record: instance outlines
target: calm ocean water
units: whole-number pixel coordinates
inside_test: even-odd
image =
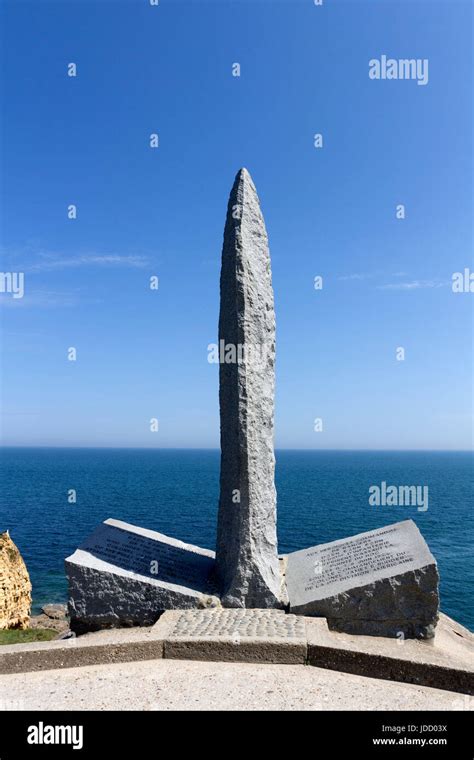
[[[207,548],[214,549],[218,498],[219,452],[214,450],[60,449],[3,448],[1,452],[1,472],[0,531],[9,529],[28,566],[33,584],[34,610],[46,602],[66,601],[68,591],[62,562],[102,520],[112,517],[158,531]],[[442,610],[470,628],[474,628],[472,539],[474,535],[473,497],[474,491],[473,453],[463,452],[380,452],[288,451],[276,452],[279,551],[283,553],[341,538],[408,518],[415,520],[438,561],[441,577]],[[368,493],[370,485],[380,485],[382,480],[391,485],[420,485],[429,487],[429,507],[425,513],[412,506],[369,506]],[[68,489],[77,489],[77,504],[68,504]]]

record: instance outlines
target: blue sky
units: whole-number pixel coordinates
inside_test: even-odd
[[[54,2],[3,2],[3,92],[1,220],[2,271],[25,272],[25,297],[1,294],[3,388],[2,440],[5,445],[218,447],[218,367],[207,362],[207,345],[217,340],[220,256],[227,199],[237,169],[247,166],[257,186],[270,238],[277,323],[276,446],[296,448],[468,449],[472,444],[472,293],[452,293],[451,274],[472,267],[472,95],[471,10],[468,2],[326,2],[319,8],[312,1],[194,2],[89,0]],[[429,59],[429,82],[368,79],[369,60],[381,57]],[[159,149],[149,148],[150,133],[159,133]],[[68,204],[77,204],[77,220],[67,219]],[[314,148],[313,134],[323,133],[323,149]],[[406,219],[396,219],[396,204],[405,204]],[[148,288],[151,275],[159,276],[159,291]],[[316,274],[324,276],[322,291],[312,287]],[[77,63],[77,77],[66,76],[69,62]],[[159,432],[150,432],[149,419],[159,418]],[[67,361],[67,349],[77,349],[77,361]],[[398,346],[405,348],[405,361],[395,360]],[[323,432],[313,431],[316,417],[323,419]],[[232,76],[233,63],[241,63],[241,77]]]

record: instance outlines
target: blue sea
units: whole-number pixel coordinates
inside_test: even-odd
[[[215,450],[183,450],[52,448],[3,448],[1,454],[0,532],[7,529],[23,555],[32,578],[34,611],[47,602],[67,601],[67,588],[62,562],[102,520],[112,517],[152,529],[213,550],[215,541],[219,480],[219,452]],[[474,626],[472,543],[474,535],[473,499],[474,489],[473,453],[464,452],[312,451],[280,450],[276,453],[276,473],[279,551],[284,553],[345,537],[408,518],[416,522],[438,561],[441,579],[441,609],[472,630]],[[422,512],[415,506],[369,506],[369,487],[382,484],[428,486],[428,511]],[[77,490],[77,503],[68,503],[69,489]]]

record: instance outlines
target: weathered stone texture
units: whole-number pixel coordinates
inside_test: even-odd
[[[268,239],[255,187],[247,170],[242,168],[237,174],[229,199],[223,244],[220,289],[219,344],[221,349],[220,372],[221,466],[216,558],[216,569],[221,589],[223,605],[228,607],[271,608],[280,606],[280,579],[276,532],[276,493],[274,483],[273,421],[274,413],[275,319]]]

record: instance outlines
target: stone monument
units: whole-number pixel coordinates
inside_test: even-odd
[[[270,260],[267,235],[256,189],[248,171],[244,168],[238,172],[229,198],[223,243],[220,289],[219,344],[221,351],[219,378],[221,458],[220,495],[217,532],[216,569],[224,606],[266,608],[279,606],[281,590],[276,531],[276,494],[274,482],[275,464],[273,442],[275,352],[275,319]]]
[[[275,366],[275,320],[268,240],[256,189],[246,168],[237,173],[228,204],[222,252],[219,328],[219,384],[221,455],[220,491],[216,554],[165,535],[108,518],[65,562],[70,588],[69,611],[72,628],[78,631],[125,625],[151,625],[164,610],[222,607],[246,609],[263,609],[270,615],[285,616],[284,606],[297,615],[326,617],[331,629],[356,634],[432,638],[438,617],[438,574],[435,561],[414,522],[406,521],[279,558],[277,552],[273,433]],[[239,610],[230,615],[215,614],[214,621],[238,618]]]

